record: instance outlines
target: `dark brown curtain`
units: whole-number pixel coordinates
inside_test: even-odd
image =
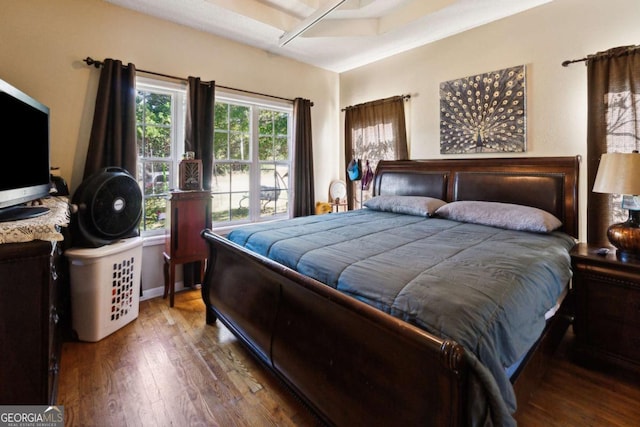
[[[309,99],[296,98],[293,103],[294,155],[293,163],[295,180],[293,202],[293,217],[307,216],[313,214],[315,210],[314,179],[313,154],[311,124],[311,109],[312,103]]]
[[[588,88],[587,168],[588,174],[588,187],[587,240],[592,243],[603,245],[608,243],[606,232],[609,225],[626,220],[620,207],[620,196],[598,193],[592,191],[601,155],[608,152],[630,152],[638,149],[640,134],[640,46],[625,46],[614,48],[589,56],[587,60]]]
[[[202,160],[203,184],[203,190],[211,190],[211,185],[213,166],[214,117],[215,95],[215,81],[203,82],[199,77],[188,77],[187,104],[185,127],[185,151],[191,151],[195,153],[195,158]],[[199,282],[197,278],[201,271],[201,262],[196,262],[183,265],[184,286],[192,286]],[[212,220],[209,215],[205,223],[207,228],[212,228]]]
[[[136,172],[137,164],[136,133],[135,102],[135,82],[136,70],[134,65],[130,63],[125,67],[120,60],[105,59],[101,71],[99,85],[96,99],[94,117],[84,171],[84,178],[106,167],[121,167],[137,178]]]
[[[185,129],[185,151],[194,151],[196,159],[201,159],[203,167],[203,189],[210,190],[212,177],[213,163],[214,114],[215,98],[215,81],[203,82],[197,77],[188,77],[187,111]]]
[[[352,106],[345,109],[345,171],[349,162],[354,158],[360,158],[364,169],[367,159],[374,170],[379,160],[401,160],[408,159],[408,154],[403,96],[397,96]],[[359,181],[347,186],[348,208],[353,209],[356,204],[354,199],[357,195],[359,206],[363,201],[359,199],[362,194]]]

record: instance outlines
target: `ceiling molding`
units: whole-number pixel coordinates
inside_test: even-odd
[[[548,3],[554,0],[302,0],[102,0],[112,4],[212,34],[282,56],[338,73],[362,66],[385,58]]]

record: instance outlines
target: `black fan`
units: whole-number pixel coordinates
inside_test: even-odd
[[[123,238],[134,237],[138,235],[137,228],[142,215],[142,194],[137,182],[126,170],[116,167],[107,167],[91,175],[83,181],[75,192],[71,202],[78,207],[71,220],[73,245],[83,247],[100,247],[114,242]]]

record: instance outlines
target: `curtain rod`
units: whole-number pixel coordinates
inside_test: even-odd
[[[574,63],[586,61],[590,58],[587,57],[583,57],[585,58],[570,60],[566,60],[562,62],[562,66],[565,67],[566,67],[571,64]]]
[[[364,104],[380,102],[382,103],[390,101],[396,98],[396,96],[392,97],[386,98],[385,99],[367,102],[360,104],[345,107],[341,109],[341,111],[345,111],[348,109],[350,109]],[[404,94],[402,95],[398,95],[405,101],[411,98],[411,94]]]
[[[278,99],[290,102],[293,102],[294,100],[287,98],[266,94],[258,92],[235,88],[216,84],[216,87],[235,91],[245,93]],[[137,72],[163,77],[184,82],[188,82],[187,78],[174,76],[157,72],[150,71],[136,68]],[[89,66],[93,65],[96,68],[101,68],[104,62],[95,60],[90,57],[88,57],[82,60]],[[313,101],[310,105],[313,106]]]
[[[605,51],[599,52],[595,54],[589,55],[583,58],[571,60],[566,60],[561,63],[564,68],[573,63],[581,62],[596,58],[607,56],[609,57],[626,55],[640,49],[640,46],[636,45],[631,45],[629,46],[622,46],[614,48],[609,49]]]

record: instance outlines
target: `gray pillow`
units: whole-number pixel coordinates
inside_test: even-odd
[[[374,210],[422,216],[428,217],[433,215],[438,208],[446,204],[446,202],[436,198],[421,196],[406,196],[380,195],[365,201],[364,206],[370,209]]]
[[[472,201],[459,201],[449,203],[439,208],[435,213],[440,217],[463,222],[475,223],[507,229],[547,233],[556,229],[562,225],[561,221],[549,212],[536,208],[520,205],[496,202]]]

